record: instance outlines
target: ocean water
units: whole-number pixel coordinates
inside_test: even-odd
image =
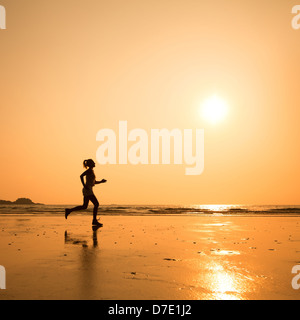
[[[159,205],[100,205],[99,210],[99,215],[231,215],[235,216],[256,215],[269,215],[296,216],[300,215],[300,205],[187,205],[185,206]],[[76,205],[0,205],[0,214],[20,214],[25,215],[45,214],[49,215],[64,214],[65,208],[70,208]],[[75,212],[72,214],[86,214],[92,212],[93,206],[90,204],[87,210],[79,212]]]

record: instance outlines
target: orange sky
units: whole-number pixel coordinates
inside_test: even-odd
[[[205,129],[205,166],[203,174],[196,176],[184,175],[185,165],[96,165],[95,172],[98,179],[107,178],[107,184],[94,187],[101,204],[300,204],[299,189],[300,174],[299,121],[300,31],[291,28],[292,8],[298,2],[285,0],[271,1],[236,0],[218,1],[204,0],[112,0],[108,1],[90,0],[26,0],[19,1],[1,0],[0,4],[5,6],[7,14],[7,30],[0,30],[1,150],[1,199],[14,200],[18,197],[30,197],[33,201],[51,204],[76,204],[82,201],[80,175],[83,171],[82,160],[89,158],[96,160],[97,147],[96,134],[101,128],[110,128],[117,131],[119,120],[128,120],[128,129],[141,128],[149,132],[155,128]],[[228,103],[229,112],[224,120],[213,126],[199,116],[201,102],[216,93]]]

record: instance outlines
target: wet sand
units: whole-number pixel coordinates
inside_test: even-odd
[[[293,289],[291,283],[294,276],[291,272],[294,265],[300,264],[300,217],[258,216],[252,217],[222,216],[103,216],[101,220],[105,226],[93,232],[91,225],[91,215],[71,215],[67,221],[60,215],[0,215],[0,264],[6,268],[6,290],[0,290],[0,300],[19,299],[54,299],[159,300],[238,299],[300,299],[300,290]]]

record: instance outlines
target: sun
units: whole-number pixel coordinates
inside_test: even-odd
[[[228,110],[227,103],[216,95],[215,95],[206,99],[203,103],[200,111],[203,118],[213,124],[214,124],[218,123],[224,119],[226,115]]]

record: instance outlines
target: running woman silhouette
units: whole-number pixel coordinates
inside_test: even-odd
[[[65,209],[65,220],[71,212],[75,211],[79,211],[87,209],[89,201],[91,201],[92,202],[94,206],[93,211],[93,216],[92,225],[100,227],[104,225],[97,220],[97,215],[99,204],[99,203],[96,197],[93,192],[93,185],[98,184],[104,183],[108,180],[103,179],[100,181],[96,181],[96,177],[94,172],[93,169],[95,166],[95,162],[91,159],[87,159],[89,160],[84,160],[83,165],[87,170],[80,175],[80,178],[83,185],[83,189],[82,190],[84,198],[83,199],[83,204],[82,206],[78,206],[70,209]],[[86,177],[86,182],[84,182],[84,177]]]

